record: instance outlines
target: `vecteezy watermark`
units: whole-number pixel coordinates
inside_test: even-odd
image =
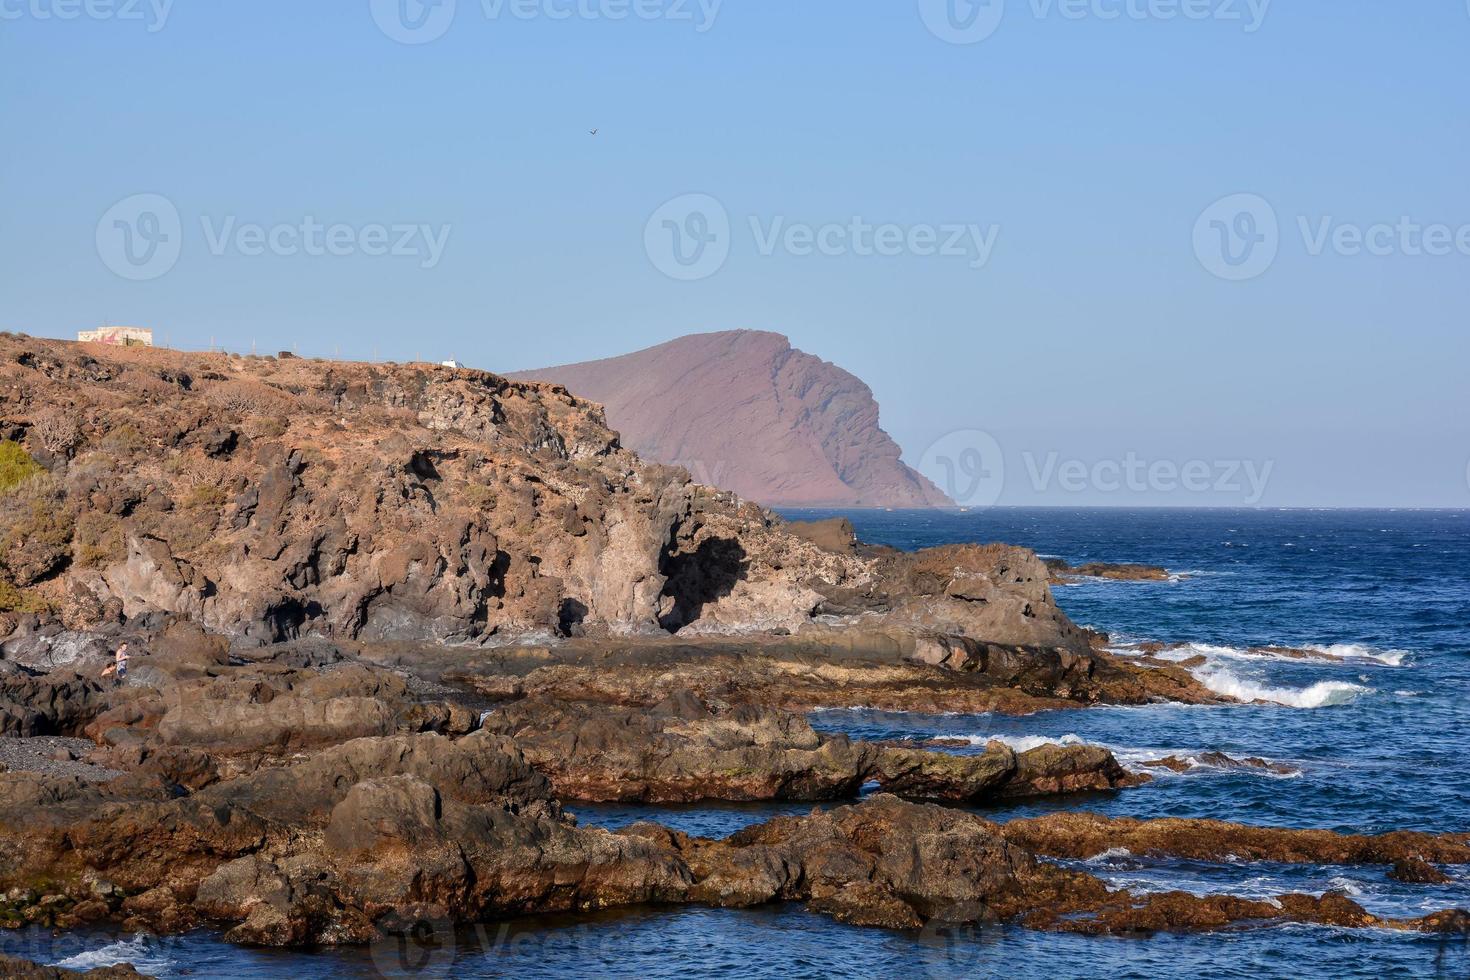
[[[1213,494],[1250,507],[1262,501],[1275,467],[1275,460],[1149,458],[1131,450],[1121,457],[1084,460],[1052,451],[1041,453],[1027,450],[1019,454],[1024,483],[1015,483],[1016,487],[1028,486],[1032,497],[1086,494],[1103,497],[1127,494],[1150,497]],[[962,429],[945,434],[926,449],[916,466],[959,506],[976,509],[996,504],[1018,472],[1014,465],[1008,466],[1006,455],[996,437],[979,429]]]
[[[130,196],[116,203],[103,214],[96,227],[96,244],[98,253],[105,265],[116,274],[126,279],[141,281],[159,278],[171,270],[178,260],[182,245],[182,225],[179,213],[173,202],[161,194],[145,193]]]
[[[101,21],[135,22],[141,24],[148,33],[157,33],[165,27],[175,0],[0,0],[0,21],[30,20],[39,22],[88,20]]]
[[[1001,26],[1005,10],[1005,0],[919,0],[919,13],[924,24],[935,37],[952,44],[971,44],[980,42],[992,36]]]
[[[1031,16],[1038,21],[1056,19],[1070,21],[1092,20],[1105,21],[1212,21],[1241,26],[1245,34],[1258,32],[1265,21],[1272,0],[1025,0]],[[975,44],[988,38],[998,31],[1005,17],[1006,0],[918,0],[920,17],[930,32],[939,39],[954,44]]]
[[[456,0],[370,0],[371,14],[380,31],[391,40],[411,45],[428,43],[442,37],[454,23],[457,5]]]
[[[403,223],[325,223],[308,214],[298,221],[266,224],[240,221],[236,215],[203,215],[199,218],[203,243],[208,254],[218,257],[233,253],[242,256],[383,257],[416,259],[423,270],[436,267],[442,258],[453,227],[447,224]],[[131,195],[109,208],[98,222],[96,233],[97,252],[105,265],[118,276],[135,281],[155,280],[170,271],[180,258],[184,242],[184,225],[176,205],[162,194]]]
[[[1034,492],[1045,494],[1055,488],[1067,494],[1094,493],[1108,495],[1121,493],[1146,494],[1211,494],[1239,498],[1247,506],[1258,504],[1264,496],[1275,465],[1275,460],[1199,459],[1180,461],[1168,459],[1146,459],[1131,450],[1120,459],[1100,459],[1089,462],[1079,459],[1064,459],[1054,450],[1043,457],[1028,451],[1021,454]]]
[[[751,215],[749,222],[758,253],[768,258],[779,251],[797,257],[813,256],[840,257],[849,255],[891,257],[903,256],[957,258],[966,259],[971,269],[980,269],[990,261],[1000,229],[998,225],[981,225],[973,223],[916,224],[872,223],[857,215],[846,222],[815,225],[802,222],[790,222],[782,215],[765,221]]]
[[[1004,932],[995,914],[986,907],[976,912],[976,921],[958,922],[945,922],[938,919],[929,919],[918,933],[914,957],[917,967],[926,975],[935,979],[983,975],[982,964],[991,951],[989,945],[1003,938]]]
[[[783,215],[768,217],[753,215],[746,218],[755,252],[762,257],[892,257],[905,256],[965,259],[971,269],[981,269],[991,258],[1000,230],[999,226],[968,223],[924,224],[874,223],[858,215],[844,222],[814,223],[794,221]],[[644,226],[644,247],[654,266],[672,278],[687,281],[709,278],[722,268],[730,255],[734,230],[729,213],[717,199],[705,194],[685,194],[664,203],[651,216]]]
[[[688,471],[693,482],[699,485],[712,488],[725,488],[731,478],[737,475],[736,468],[726,459],[720,458],[712,459],[700,458],[680,461]]]
[[[728,258],[731,246],[731,228],[729,214],[718,200],[706,194],[684,194],[663,204],[648,219],[644,232],[645,251],[656,268],[670,277],[682,281],[692,281],[708,278],[720,270]]]
[[[1221,279],[1241,281],[1258,277],[1274,263],[1279,249],[1280,233],[1276,212],[1266,200],[1256,195],[1243,193],[1228,196],[1214,203],[1199,216],[1194,227],[1193,242],[1196,256],[1204,268]]]
[[[433,269],[441,260],[452,229],[448,224],[399,223],[391,224],[370,223],[359,225],[342,223],[324,224],[308,214],[298,222],[273,224],[241,223],[232,214],[219,219],[206,215],[200,218],[206,244],[211,255],[222,256],[232,251],[247,257],[266,255],[289,257],[298,255],[343,257],[355,255],[416,258],[423,269]]]
[[[920,458],[918,469],[933,480],[955,503],[963,507],[989,507],[998,502],[1005,485],[1005,459],[1000,443],[988,433],[974,428],[948,433],[929,446]]]
[[[455,925],[445,909],[436,905],[427,905],[401,912],[391,913],[377,923],[378,935],[369,945],[369,952],[375,968],[382,977],[446,976],[457,955]]]
[[[1294,224],[1306,255],[1315,259],[1329,254],[1347,258],[1396,256],[1441,258],[1456,255],[1470,257],[1470,224],[1426,223],[1404,215],[1392,221],[1365,223],[1342,221],[1330,215],[1296,215]],[[1268,271],[1279,256],[1283,236],[1276,210],[1268,201],[1256,194],[1232,194],[1210,205],[1199,217],[1194,228],[1193,241],[1196,256],[1205,269],[1220,278],[1235,281],[1254,279]]]
[[[688,23],[698,33],[705,33],[714,26],[724,0],[478,0],[481,17],[488,22],[544,20],[626,21],[631,20]],[[370,0],[373,20],[384,35],[397,42],[411,45],[424,44],[443,37],[456,20],[457,0]]]
[[[1444,257],[1456,254],[1470,258],[1470,223],[1454,226],[1442,223],[1421,223],[1408,216],[1402,216],[1393,222],[1382,222],[1364,225],[1338,221],[1330,216],[1309,217],[1299,216],[1297,221],[1304,245],[1309,255],[1317,257],[1329,252],[1342,256],[1353,257],[1366,254],[1377,257],[1400,255],[1411,257]]]

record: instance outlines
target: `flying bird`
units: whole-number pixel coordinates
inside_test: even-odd
[[[595,128],[590,131],[590,135],[595,136],[599,134],[599,129]]]

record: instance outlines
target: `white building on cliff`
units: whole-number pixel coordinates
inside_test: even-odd
[[[153,330],[146,328],[119,326],[108,326],[93,330],[79,331],[77,338],[79,342],[90,342],[121,346],[153,346]]]

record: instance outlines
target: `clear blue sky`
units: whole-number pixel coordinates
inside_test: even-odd
[[[577,2],[545,0],[527,17],[461,0],[444,35],[424,44],[400,44],[379,27],[370,2],[177,3],[161,21],[154,6],[61,20],[75,0],[2,0],[0,4],[0,327],[56,337],[106,321],[151,326],[174,343],[406,359],[422,354],[504,371],[621,353],[690,332],[741,327],[776,330],[869,381],[911,463],[951,430],[984,430],[1003,448],[1005,503],[1235,505],[1243,492],[1099,489],[1097,462],[1237,460],[1272,466],[1262,505],[1470,506],[1470,255],[1349,254],[1331,245],[1316,256],[1297,219],[1366,228],[1381,221],[1470,226],[1470,12],[1464,0],[1275,0],[1253,33],[1247,0],[1204,0],[1205,19],[1166,18],[1176,0],[1097,0],[1067,17],[1059,0],[1008,0],[992,35],[973,44],[948,44],[925,27],[920,0],[727,0],[710,24],[696,1],[642,0],[657,20],[549,16]],[[1000,227],[987,265],[947,256],[762,254],[750,221],[820,226],[857,217],[874,224]],[[666,201],[689,192],[713,196],[731,218],[728,260],[707,278],[683,282],[662,273],[645,248],[645,224]],[[1262,274],[1239,282],[1213,275],[1193,244],[1196,221],[1213,202],[1238,192],[1260,195],[1279,218],[1279,255]],[[180,213],[179,257],[161,277],[137,280],[115,274],[98,249],[119,200],[161,194]],[[209,242],[228,225],[300,226],[307,217],[353,229],[340,257]],[[369,225],[449,226],[441,255],[370,255]],[[1077,490],[1034,478],[1050,458],[1090,468]],[[620,0],[578,0],[586,10],[616,12]]]

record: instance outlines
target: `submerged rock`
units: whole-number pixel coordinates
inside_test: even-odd
[[[1061,558],[1046,559],[1046,565],[1050,573],[1052,582],[1066,584],[1082,579],[1102,579],[1114,581],[1141,582],[1171,581],[1173,577],[1169,571],[1162,567],[1142,564],[1090,562],[1074,567]]]
[[[1013,821],[1004,825],[1005,836],[1034,852],[1053,857],[1086,859],[1119,847],[1140,855],[1158,855],[1204,860],[1233,859],[1292,863],[1351,864],[1389,864],[1408,857],[1439,863],[1470,863],[1470,833],[1433,834],[1415,831],[1397,831],[1373,836],[1337,834],[1329,831],[1258,827],[1213,820],[1169,818],[1150,820],[1105,817],[1090,813],[1056,813]]]

